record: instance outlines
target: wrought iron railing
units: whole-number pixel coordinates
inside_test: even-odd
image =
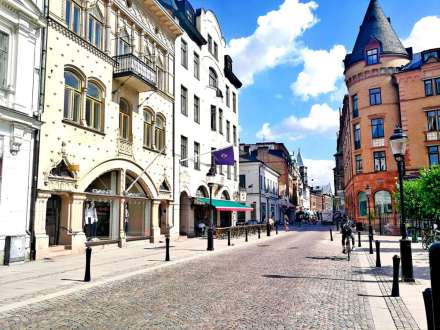
[[[114,75],[134,74],[146,82],[154,86],[158,85],[157,84],[157,75],[156,70],[133,54],[126,54],[122,55],[114,56],[114,60],[117,62],[117,66],[114,69]]]
[[[237,238],[243,236],[245,236],[247,230],[249,236],[251,235],[255,235],[258,233],[258,229],[260,229],[260,233],[263,234],[267,229],[267,225],[265,224],[261,224],[259,225],[245,225],[241,226],[225,227],[219,227],[215,229],[215,237],[218,239],[226,239],[229,230],[231,234],[231,238]],[[273,226],[271,226],[271,229],[273,229]]]

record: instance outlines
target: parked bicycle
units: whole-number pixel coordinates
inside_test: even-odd
[[[428,229],[430,230],[424,230],[422,233],[422,245],[423,249],[428,250],[433,243],[440,242],[440,231],[436,229],[437,230],[432,230]]]

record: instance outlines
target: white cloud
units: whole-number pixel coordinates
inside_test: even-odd
[[[304,159],[304,164],[308,167],[308,171],[309,185],[313,186],[317,186],[327,185],[331,183],[333,189],[334,183],[333,169],[335,166],[335,160],[322,160]]]
[[[306,99],[328,93],[337,91],[337,83],[343,78],[344,72],[343,60],[345,57],[347,52],[344,46],[340,45],[335,45],[330,51],[324,50],[313,50],[306,48],[301,51],[301,56],[304,62],[304,69],[299,74],[296,81],[290,86],[295,95],[300,96]]]
[[[276,95],[275,93],[275,98],[280,100],[284,98],[282,94],[278,93]]]
[[[291,116],[284,119],[278,125],[273,126],[269,123],[264,123],[256,135],[258,139],[267,141],[286,138],[291,141],[296,141],[304,138],[310,134],[318,134],[331,137],[337,132],[339,125],[339,110],[333,110],[328,104],[324,103],[325,104],[316,104],[312,106],[308,115],[304,117]]]
[[[303,3],[298,0],[285,0],[278,9],[269,12],[265,15],[258,18],[257,27],[253,34],[249,36],[231,40],[228,47],[229,53],[234,60],[236,70],[243,83],[247,86],[253,84],[255,75],[267,69],[272,68],[287,60],[295,52],[297,39],[302,36],[305,31],[310,28],[319,21],[313,12],[319,7],[317,3],[313,1]]]
[[[436,16],[427,16],[422,18],[417,22],[415,24],[408,38],[402,40],[405,47],[413,47],[414,52],[418,52],[429,49],[436,48],[440,47],[440,17]]]

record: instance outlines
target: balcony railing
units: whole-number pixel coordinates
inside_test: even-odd
[[[140,59],[132,54],[125,54],[123,55],[119,55],[114,57],[114,59],[117,63],[117,65],[114,69],[114,77],[122,77],[130,75],[133,75],[147,84],[149,84],[155,87],[157,86],[157,75],[156,70]]]

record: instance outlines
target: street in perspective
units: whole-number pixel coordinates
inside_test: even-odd
[[[413,329],[440,330],[440,33],[440,2],[427,0],[421,5],[409,0],[265,0],[0,0],[0,329]]]

